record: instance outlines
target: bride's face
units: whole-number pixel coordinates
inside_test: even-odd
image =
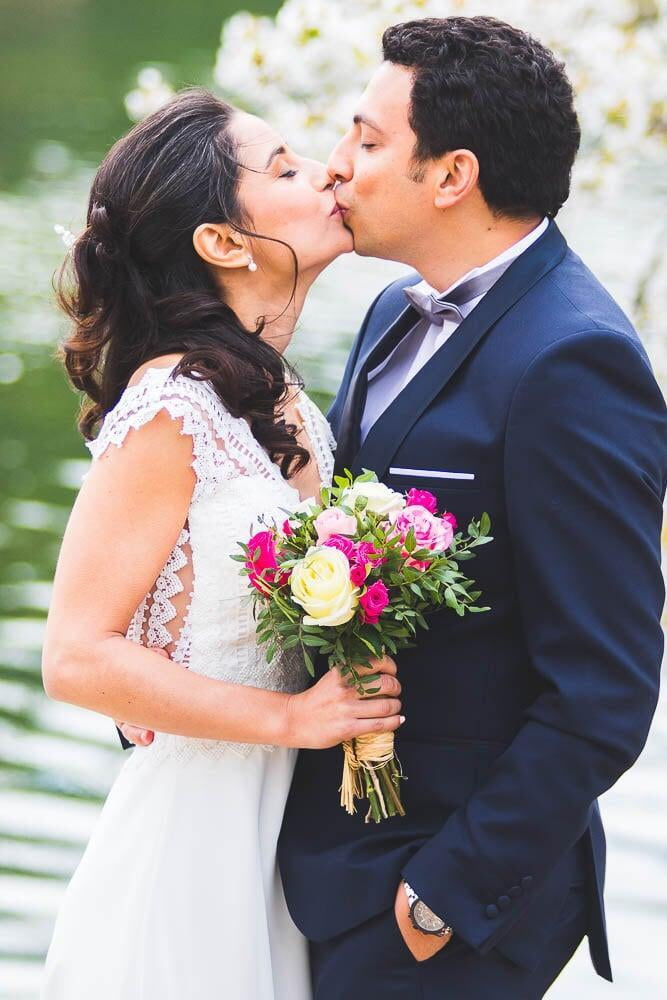
[[[263,120],[239,111],[230,125],[241,163],[239,197],[251,221],[247,228],[266,237],[278,238],[294,250],[301,274],[309,272],[313,277],[341,254],[353,251],[352,235],[345,227],[333,193],[333,182],[323,163],[299,155],[287,145],[282,136]],[[293,258],[287,247],[268,239],[247,238],[249,249],[257,265],[267,276],[292,280],[294,269]]]

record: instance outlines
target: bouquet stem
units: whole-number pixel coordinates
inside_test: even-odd
[[[405,812],[400,796],[399,783],[402,776],[395,753],[393,733],[368,734],[343,743],[344,759],[343,774],[341,788],[341,805],[351,815],[356,812],[355,799],[367,799],[369,806],[365,821],[378,823],[387,818],[397,815],[404,816]]]

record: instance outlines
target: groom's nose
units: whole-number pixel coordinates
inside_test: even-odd
[[[346,136],[336,146],[332,151],[327,162],[327,169],[330,176],[333,180],[343,182],[351,180],[353,173],[352,161],[347,152]]]

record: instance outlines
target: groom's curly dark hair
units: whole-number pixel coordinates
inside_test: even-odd
[[[414,73],[409,120],[416,137],[414,155],[416,180],[424,162],[463,147],[475,153],[480,165],[479,187],[486,202],[496,214],[513,217],[555,216],[568,197],[572,167],[580,142],[580,128],[573,102],[573,91],[562,62],[545,46],[525,32],[490,16],[429,18],[396,24],[386,30],[382,39],[384,60],[409,68]]]

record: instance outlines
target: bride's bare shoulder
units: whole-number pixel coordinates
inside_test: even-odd
[[[133,386],[139,382],[148,369],[153,368],[173,368],[183,357],[183,353],[165,355],[154,358],[144,363],[135,370],[128,382],[128,386]]]

